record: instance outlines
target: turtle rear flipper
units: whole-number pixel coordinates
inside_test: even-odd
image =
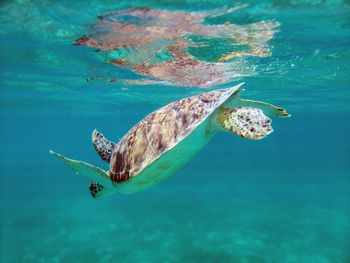
[[[95,129],[92,134],[92,139],[93,145],[95,149],[102,159],[107,162],[110,163],[112,153],[115,146],[115,143],[109,141],[104,137],[102,133],[99,132]]]
[[[92,181],[96,189],[90,185],[89,189],[92,196],[95,197],[106,196],[110,194],[114,193],[114,187],[107,172],[100,168],[92,165],[88,163],[81,161],[73,160],[65,157],[50,150],[50,153],[68,166],[79,174],[88,178]],[[95,194],[95,189],[97,191]],[[97,192],[99,193],[97,196]],[[100,189],[100,191],[97,190]]]
[[[89,189],[90,193],[93,198],[97,198],[104,197],[111,195],[115,193],[115,191],[113,191],[113,188],[107,188],[97,182],[94,181],[90,184]]]
[[[273,130],[271,126],[270,127],[271,120],[263,114],[263,112],[259,109],[244,107],[239,107],[235,108],[222,108],[218,114],[217,118],[217,122],[221,128],[227,131],[232,132],[242,137],[250,139],[260,139],[271,133]]]

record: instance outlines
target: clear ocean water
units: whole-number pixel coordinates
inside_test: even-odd
[[[148,7],[153,9],[188,12],[209,11],[226,6],[230,8],[239,4],[228,0],[204,1],[197,0],[159,1],[80,1],[19,0],[1,2],[0,31],[1,56],[0,95],[0,262],[152,262],[323,263],[350,263],[350,26],[350,1],[328,0],[244,1],[244,8],[206,20],[207,25],[229,23],[239,25],[246,25],[262,21],[274,21],[280,23],[269,42],[269,56],[243,56],[239,61],[251,69],[247,74],[235,75],[225,83],[206,87],[152,84],[139,85],[135,82],[109,81],[110,78],[134,80],[148,79],[129,69],[112,65],[93,48],[73,45],[76,40],[89,33],[89,26],[97,22],[99,16],[136,7]],[[89,180],[77,175],[49,154],[49,148],[74,159],[83,160],[108,170],[108,165],[99,158],[91,144],[91,132],[96,128],[115,141],[119,140],[129,129],[150,112],[172,101],[206,91],[235,85],[245,81],[243,98],[264,101],[286,108],[293,117],[282,119],[273,118],[274,133],[259,141],[250,141],[228,133],[219,133],[185,166],[165,181],[145,191],[130,195],[116,195],[103,199],[92,199],[88,191]],[[200,60],[209,60],[222,54],[220,39],[214,39],[207,49],[199,47],[190,51]],[[234,58],[230,63],[241,66]]]

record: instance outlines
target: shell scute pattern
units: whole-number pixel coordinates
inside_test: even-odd
[[[179,128],[176,121],[176,112],[164,106],[163,108],[153,114],[148,115],[145,119],[146,123],[147,123],[148,131],[147,135],[150,143],[150,146],[153,150],[153,157],[155,158],[167,149],[171,148],[175,142],[178,137],[178,132]]]
[[[217,90],[176,101],[161,108],[148,115],[128,132],[115,147],[111,162],[110,173],[112,181],[120,182],[136,175],[161,155],[172,148],[189,134],[205,120],[213,110],[222,104],[233,91]]]
[[[110,172],[112,181],[121,182],[119,181],[124,181],[131,177],[141,169],[142,169],[141,164],[146,158],[152,154],[152,150],[149,146],[149,142],[147,137],[147,124],[143,121],[141,121],[128,132],[117,145],[114,150],[111,163]]]

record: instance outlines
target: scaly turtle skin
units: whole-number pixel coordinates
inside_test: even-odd
[[[69,159],[51,151],[51,153],[60,159],[77,172],[87,177],[93,181],[89,188],[93,197],[106,196],[116,192],[129,193],[140,191],[160,182],[172,174],[190,160],[210,139],[218,130],[232,132],[242,137],[252,139],[261,139],[273,131],[270,125],[271,120],[264,115],[262,111],[272,116],[290,116],[285,110],[266,103],[239,99],[237,95],[242,90],[238,90],[243,83],[231,88],[211,91],[176,101],[165,106],[151,113],[134,126],[117,144],[109,141],[100,133],[95,130],[92,136],[93,145],[103,160],[110,163],[110,170],[106,172],[99,168],[83,162]]]

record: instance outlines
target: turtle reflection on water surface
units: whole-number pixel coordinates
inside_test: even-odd
[[[234,133],[244,138],[253,139],[259,139],[263,138],[272,132],[271,120],[264,115],[283,117],[290,116],[284,109],[276,107],[268,103],[239,99],[238,95],[243,89],[239,89],[242,83],[231,88],[211,91],[176,101],[165,106],[151,113],[134,126],[118,143],[110,142],[100,133],[95,130],[92,135],[92,141],[96,150],[103,160],[110,163],[110,170],[106,171],[87,163],[66,158],[52,151],[51,153],[79,174],[88,177],[92,182],[89,188],[91,194],[94,198],[107,196],[117,192],[124,193],[131,193],[143,190],[164,180],[188,162],[212,137],[219,130]]]

